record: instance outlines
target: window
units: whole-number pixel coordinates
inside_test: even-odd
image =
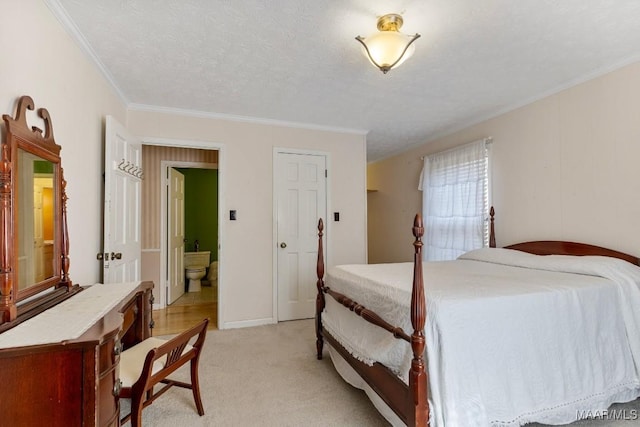
[[[423,217],[425,230],[423,258],[429,261],[448,260],[457,258],[462,253],[488,245],[489,173],[489,138],[425,157],[421,180],[419,188],[423,191]]]

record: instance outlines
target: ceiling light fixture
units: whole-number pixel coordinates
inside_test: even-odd
[[[410,57],[414,53],[415,49],[413,42],[421,36],[417,33],[412,36],[404,34],[399,31],[403,24],[403,18],[398,14],[386,14],[378,19],[377,24],[378,32],[366,38],[357,35],[356,40],[361,43],[363,52],[374,66],[378,68],[385,74],[390,70],[399,66]]]

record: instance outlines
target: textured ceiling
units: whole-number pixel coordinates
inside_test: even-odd
[[[374,161],[523,104],[583,80],[640,59],[640,1],[636,0],[315,0],[242,0],[46,0],[50,6],[70,19],[66,26],[75,26],[130,106],[142,105],[357,130],[367,131],[368,161]],[[405,21],[403,33],[421,33],[414,56],[400,67],[383,76],[362,55],[354,36],[374,33],[377,16],[392,12],[402,12]]]

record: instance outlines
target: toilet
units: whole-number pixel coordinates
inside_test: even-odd
[[[184,265],[186,277],[188,280],[188,292],[197,292],[201,291],[201,279],[206,275],[206,269],[209,264],[210,256],[210,251],[201,251],[197,252],[184,252]]]
[[[207,273],[207,280],[211,283],[216,282],[218,278],[218,261],[214,261],[209,265],[209,269]]]

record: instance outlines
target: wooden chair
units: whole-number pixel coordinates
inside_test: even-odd
[[[197,325],[168,340],[151,337],[122,352],[120,359],[120,380],[122,384],[118,397],[131,399],[131,413],[120,420],[122,424],[130,420],[132,427],[141,427],[142,410],[149,405],[157,398],[173,386],[191,389],[199,416],[205,415],[201,399],[198,378],[198,362],[206,335],[209,319],[205,319]],[[191,384],[173,380],[166,377],[190,361]],[[154,393],[153,388],[159,383],[166,384],[160,390]],[[195,342],[189,345],[189,341],[196,336]]]

